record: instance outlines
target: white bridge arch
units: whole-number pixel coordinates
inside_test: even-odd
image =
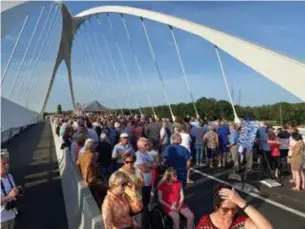
[[[46,106],[57,70],[63,59],[67,65],[72,102],[75,107],[75,102],[73,88],[71,64],[71,51],[74,37],[79,27],[86,19],[99,14],[114,13],[130,15],[162,23],[201,37],[246,65],[296,96],[305,102],[305,92],[304,88],[305,82],[305,64],[293,59],[236,37],[190,21],[172,16],[166,14],[148,10],[125,6],[104,6],[92,8],[84,11],[74,16],[70,12],[65,5],[61,3],[57,3],[61,10],[63,21],[62,34],[57,59],[53,71],[51,79],[42,108],[41,112],[43,112]],[[26,15],[31,5],[38,4],[35,2],[20,2],[17,6],[9,7],[1,11],[4,20],[13,18],[2,32],[6,32],[10,30],[12,26],[22,20],[22,15]],[[10,17],[17,14],[18,12],[18,17]]]
[[[224,51],[246,65],[293,94],[305,102],[305,92],[304,88],[305,82],[305,64],[297,61],[285,56],[241,39],[213,29],[207,27],[190,21],[165,14],[153,11],[131,7],[123,6],[102,6],[89,9],[80,13],[75,16],[76,19],[83,20],[94,15],[106,13],[120,13],[145,18],[154,21],[169,25],[201,37]]]

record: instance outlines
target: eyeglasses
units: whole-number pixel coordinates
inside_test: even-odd
[[[126,164],[133,164],[135,162],[133,161],[125,161]]]
[[[220,207],[220,208],[223,212],[224,213],[226,214],[227,213],[230,211],[233,213],[234,213],[238,210],[237,209],[236,207],[231,208],[225,207]]]

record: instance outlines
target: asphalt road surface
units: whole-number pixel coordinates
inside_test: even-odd
[[[259,192],[257,198],[255,194],[252,195],[248,193],[240,192],[241,196],[247,200],[269,219],[275,229],[305,229],[305,192],[296,192],[291,190],[292,185],[288,183],[289,178],[287,177],[281,182],[283,186],[274,188],[270,188],[264,185],[261,185],[257,183],[253,183],[252,179],[246,180],[246,187],[255,187]],[[190,185],[186,189],[186,202],[195,215],[195,224],[197,224],[200,218],[205,214],[213,211],[212,202],[212,193],[213,187],[220,183],[225,182],[233,184],[241,182],[228,179],[228,174],[230,170],[219,168],[212,170],[205,168],[195,168],[192,172],[191,178],[196,182]]]
[[[17,185],[24,185],[25,195],[20,202],[20,208],[23,213],[16,221],[15,229],[67,229],[67,222],[60,178],[58,169],[58,165],[52,136],[51,127],[49,123],[42,122],[32,126],[21,132],[19,136],[16,136],[9,142],[2,146],[10,151],[10,171],[13,175]]]

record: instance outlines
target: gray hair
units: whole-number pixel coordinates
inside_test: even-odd
[[[176,140],[181,139],[181,135],[179,134],[172,134],[171,137],[171,142],[178,141]]]
[[[149,142],[149,140],[148,139],[144,137],[140,137],[137,142],[138,145],[140,142]]]

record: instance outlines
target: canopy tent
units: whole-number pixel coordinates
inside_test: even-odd
[[[109,109],[102,105],[97,101],[92,101],[92,102],[80,105],[81,107],[81,111],[84,112],[102,112],[109,111]],[[80,109],[79,105],[78,108],[79,109]]]

